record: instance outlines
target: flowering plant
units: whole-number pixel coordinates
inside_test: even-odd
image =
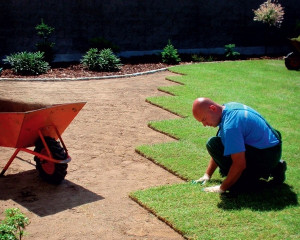
[[[269,26],[273,26],[280,27],[283,20],[284,12],[284,10],[282,6],[275,0],[272,3],[272,0],[267,0],[267,1],[260,5],[260,6],[257,10],[253,10],[254,12],[254,21],[260,21],[264,23],[267,23]]]

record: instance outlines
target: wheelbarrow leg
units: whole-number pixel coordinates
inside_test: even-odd
[[[6,171],[10,165],[17,155],[21,149],[19,148],[17,148],[14,153],[9,160],[0,174],[0,176],[3,176]]]

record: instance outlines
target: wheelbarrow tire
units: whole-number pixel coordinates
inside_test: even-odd
[[[35,155],[34,159],[36,163],[36,168],[39,173],[40,177],[47,182],[53,184],[57,185],[61,183],[64,179],[67,173],[67,170],[68,164],[65,164],[55,163],[45,160],[41,159],[36,156]],[[60,143],[53,138],[49,137],[45,137],[45,140],[48,146],[53,158],[57,160],[64,160],[67,158],[67,154],[64,149],[60,144]],[[38,139],[35,145],[35,149],[34,150],[35,152],[47,155],[47,153],[46,149],[43,144],[41,139]]]
[[[288,70],[299,70],[300,68],[300,54],[297,54],[293,52],[290,53],[286,56],[284,60],[285,60],[285,65]]]

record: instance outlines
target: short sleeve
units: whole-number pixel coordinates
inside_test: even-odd
[[[243,152],[245,151],[245,147],[244,138],[242,133],[239,128],[230,128],[225,130],[224,131],[224,156],[227,156],[236,153]]]

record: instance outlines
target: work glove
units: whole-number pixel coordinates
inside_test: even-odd
[[[202,177],[197,180],[193,180],[192,183],[193,184],[201,183],[199,184],[203,185],[208,181],[210,180],[210,177],[206,172]]]
[[[225,191],[221,190],[220,185],[216,185],[218,186],[207,187],[203,189],[203,191],[208,192],[221,193],[225,193],[223,192]]]

